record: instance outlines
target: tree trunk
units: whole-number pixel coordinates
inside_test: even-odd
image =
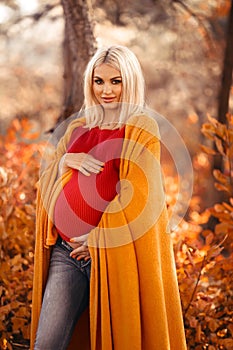
[[[233,0],[231,1],[231,7],[229,15],[228,26],[226,36],[226,44],[224,57],[223,64],[222,77],[221,86],[219,94],[218,115],[218,119],[220,123],[226,124],[226,116],[229,111],[229,101],[230,93],[232,82],[233,60]],[[214,159],[213,169],[219,169],[224,171],[224,167],[223,160],[221,155],[217,155]],[[223,193],[219,193],[219,201],[223,199]]]
[[[230,91],[232,83],[233,60],[233,0],[231,3],[231,9],[229,15],[228,28],[226,36],[226,44],[224,60],[223,64],[222,81],[219,97],[218,118],[220,122],[225,124],[226,122],[226,115],[229,111],[229,101]]]
[[[93,54],[95,50],[96,44],[93,32],[93,23],[91,17],[91,12],[92,10],[90,0],[62,0],[61,2],[63,7],[65,22],[65,31],[63,47],[64,67],[64,99],[61,114],[58,121],[60,122],[68,117],[73,113],[79,110],[83,103],[83,75],[87,64],[90,58]]]

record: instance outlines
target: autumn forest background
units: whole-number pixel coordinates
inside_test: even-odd
[[[233,204],[233,99],[232,77],[233,57],[233,9],[231,0],[147,0],[143,1],[101,0],[86,1],[76,0],[49,1],[43,0],[0,0],[0,7],[0,132],[0,349],[29,349],[29,343],[35,228],[35,208],[36,188],[42,155],[53,129],[82,106],[82,76],[87,62],[97,47],[116,43],[128,46],[137,56],[141,62],[146,82],[146,96],[149,107],[165,117],[178,132],[188,152],[193,167],[180,176],[175,166],[175,162],[165,145],[173,142],[174,154],[179,158],[182,154],[169,133],[163,132],[167,139],[163,140],[162,161],[169,213],[174,215],[174,208],[186,208],[181,220],[174,225],[172,234],[188,349],[207,350],[233,350],[233,280],[232,276]]]

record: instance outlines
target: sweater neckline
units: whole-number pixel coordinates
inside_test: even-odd
[[[103,128],[99,126],[95,126],[95,127],[90,129],[90,130],[94,130],[95,129],[101,132],[107,131],[111,132],[118,131],[123,128],[124,128],[124,126],[118,127],[113,129],[109,127],[110,128],[106,127],[103,127]]]

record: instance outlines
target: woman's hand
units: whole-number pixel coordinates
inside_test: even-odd
[[[96,159],[92,156],[90,154],[82,153],[67,153],[65,154],[64,154],[60,161],[59,166],[59,172],[61,176],[64,173],[70,168],[78,170],[83,174],[87,176],[91,176],[91,173],[95,173],[97,174],[101,171],[103,170],[104,162],[101,161]]]
[[[90,259],[90,255],[89,250],[87,245],[87,241],[88,237],[89,234],[86,234],[79,237],[75,237],[70,239],[70,242],[79,244],[79,246],[73,250],[70,254],[71,257],[76,259],[79,260],[83,259],[86,261],[88,261]]]

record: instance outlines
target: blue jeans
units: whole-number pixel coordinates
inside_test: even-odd
[[[87,307],[89,303],[89,286],[90,278],[91,260],[87,261],[81,260],[79,261],[69,256],[70,252],[74,249],[67,243],[59,238],[52,251],[48,278],[44,294],[42,306],[37,333],[34,350],[66,350],[77,322],[83,312]]]

